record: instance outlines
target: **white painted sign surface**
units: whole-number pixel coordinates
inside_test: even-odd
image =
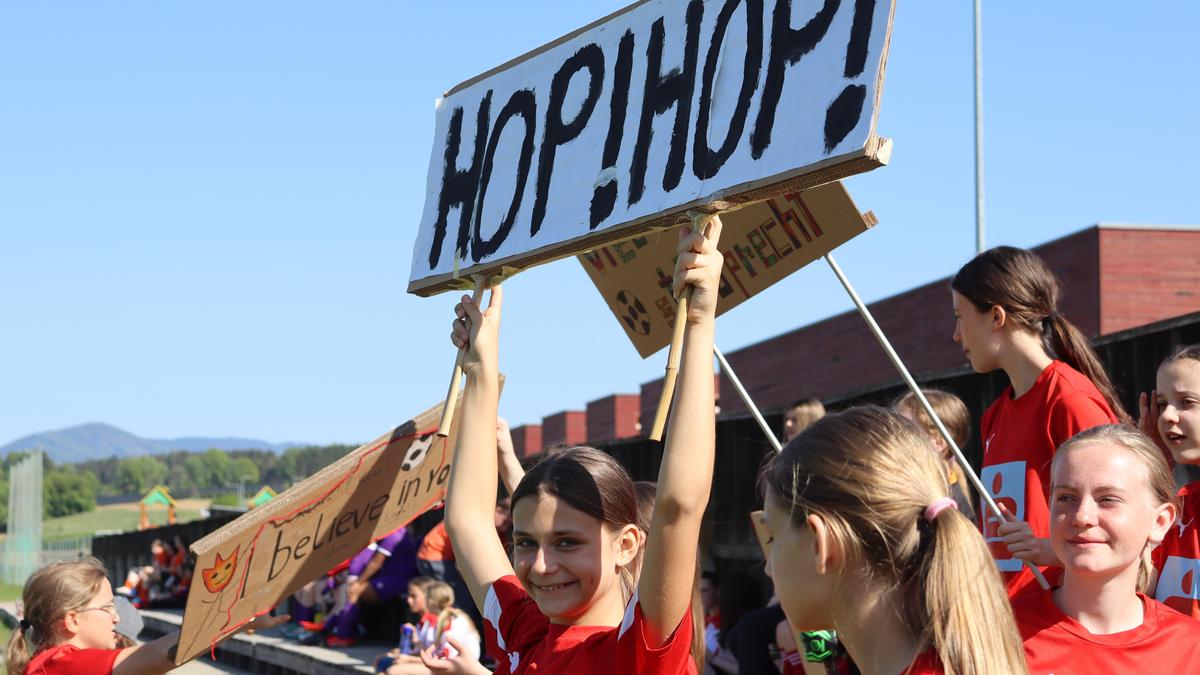
[[[889,146],[874,134],[895,0],[644,0],[451,90],[438,103],[424,208],[415,247],[408,291],[427,295],[459,286],[470,273],[508,273],[669,224],[666,219],[689,207],[746,196],[764,198],[763,188],[797,189],[796,178],[821,172],[821,183],[884,164]]]

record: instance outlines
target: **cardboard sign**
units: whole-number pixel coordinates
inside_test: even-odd
[[[716,315],[722,314],[876,224],[873,213],[861,214],[842,184],[837,182],[760,202],[722,215],[723,229],[719,246],[725,258]],[[673,231],[654,232],[577,256],[641,356],[646,358],[671,342],[676,302],[671,293],[677,237]]]
[[[376,540],[401,527],[445,498],[458,422],[456,416],[449,439],[434,435],[442,412],[440,404],[362,447],[190,546],[196,560],[194,578],[187,601],[176,660],[177,665],[209,650],[215,642]]]
[[[886,164],[891,143],[874,134],[890,36],[894,0],[644,0],[452,89],[438,102],[424,208],[415,245],[408,291],[425,296],[466,285],[468,274],[503,275],[673,224],[688,208],[748,203],[829,182]]]

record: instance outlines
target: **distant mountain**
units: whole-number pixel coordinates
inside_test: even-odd
[[[65,463],[107,458],[115,456],[122,457],[163,453],[175,450],[201,451],[211,448],[227,450],[248,449],[260,449],[278,452],[301,443],[285,443],[275,444],[255,439],[194,437],[171,439],[146,439],[104,423],[90,423],[59,430],[37,433],[18,439],[0,447],[0,457],[12,451],[43,449],[54,462]]]

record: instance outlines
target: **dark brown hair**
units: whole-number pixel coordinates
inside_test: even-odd
[[[1117,396],[1114,386],[1087,339],[1080,330],[1058,312],[1062,291],[1059,280],[1040,257],[1027,250],[1006,246],[985,250],[961,268],[951,282],[952,289],[974,304],[979,311],[986,312],[999,305],[1016,325],[1040,336],[1048,354],[1063,361],[1090,379],[1119,420],[1126,423],[1133,423]]]
[[[550,495],[587,514],[600,520],[614,530],[618,530],[629,524],[638,525],[638,507],[633,483],[624,467],[608,454],[589,446],[575,446],[544,458],[532,467],[520,480],[512,497],[512,506],[525,497]]]

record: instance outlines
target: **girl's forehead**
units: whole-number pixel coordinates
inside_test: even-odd
[[[512,512],[514,530],[529,533],[543,533],[566,530],[585,532],[598,529],[603,525],[602,521],[572,506],[565,501],[549,494],[542,495],[522,497],[513,507]]]
[[[1097,442],[1068,447],[1065,452],[1060,451],[1052,465],[1052,482],[1056,485],[1129,487],[1140,483],[1148,486],[1148,470],[1130,451],[1121,446],[1110,443]]]
[[[1188,357],[1167,362],[1161,365],[1157,373],[1159,383],[1174,382],[1178,384],[1182,384],[1184,388],[1200,388],[1200,361]]]

